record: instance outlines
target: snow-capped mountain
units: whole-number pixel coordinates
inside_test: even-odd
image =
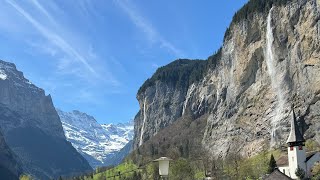
[[[111,141],[112,141],[116,151],[117,151],[119,146],[124,147],[129,141],[133,139],[133,122],[130,122],[126,123],[119,123],[115,125],[116,124],[103,124],[101,125],[103,129],[105,129],[110,135]]]
[[[108,154],[115,154],[121,150],[133,137],[133,122],[114,124],[106,124],[100,125],[95,119],[95,118],[85,113],[75,110],[71,112],[65,112],[57,109],[58,114],[60,117],[67,140],[71,142],[74,147],[85,157],[92,167],[95,168],[101,166],[109,165],[113,165],[113,162],[110,162]]]

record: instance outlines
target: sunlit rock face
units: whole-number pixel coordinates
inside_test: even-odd
[[[239,152],[245,156],[251,156],[263,149],[276,148],[284,144],[289,131],[289,115],[292,103],[300,114],[302,129],[305,133],[306,138],[311,138],[320,142],[320,46],[320,11],[319,0],[293,0],[280,5],[274,5],[263,12],[257,12],[251,17],[242,19],[232,22],[226,34],[222,48],[215,56],[209,58],[203,68],[204,73],[201,78],[186,85],[174,86],[165,79],[153,78],[153,83],[147,82],[137,94],[137,98],[140,104],[140,110],[135,119],[135,128],[134,147],[137,148],[161,130],[169,125],[180,117],[190,115],[195,119],[203,115],[208,115],[206,128],[202,141],[202,146],[209,150],[214,156],[225,156],[232,151]],[[166,68],[180,69],[170,64]],[[185,72],[191,76],[193,73]]]

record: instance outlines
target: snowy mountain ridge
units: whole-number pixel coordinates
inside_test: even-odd
[[[94,168],[108,164],[113,164],[109,162],[108,155],[113,154],[120,151],[133,137],[133,122],[113,124],[104,124],[100,125],[95,119],[95,118],[85,113],[76,110],[69,112],[65,112],[61,110],[57,109],[58,114],[60,117],[67,141],[71,142],[75,149],[86,158],[90,165]]]
[[[33,92],[37,92],[44,93],[44,90],[38,87],[33,84],[27,79],[24,77],[23,72],[17,70],[15,64],[10,62],[5,62],[7,61],[0,60],[0,80],[6,80],[8,79],[15,83],[13,84],[18,87],[28,88],[33,90]]]

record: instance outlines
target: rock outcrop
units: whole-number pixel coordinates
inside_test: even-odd
[[[266,148],[276,148],[284,144],[289,131],[289,114],[292,103],[301,116],[300,121],[306,138],[320,142],[320,35],[320,4],[318,0],[302,0],[284,1],[272,0],[268,1],[256,0],[251,0],[235,15],[232,22],[225,35],[223,47],[205,61],[197,61],[179,60],[159,69],[140,89],[137,96],[140,106],[140,110],[135,119],[135,127],[134,148],[136,149],[149,139],[181,117],[191,116],[194,120],[204,115],[208,117],[201,145],[210,151],[215,157],[224,157],[232,151],[239,152],[244,156],[250,156]],[[181,72],[179,77],[174,75],[184,66],[190,66],[185,73]],[[178,80],[184,82],[177,84]]]
[[[31,83],[31,82],[24,78],[23,73],[17,70],[14,64],[3,61],[0,61],[0,126],[2,130],[4,138],[8,145],[21,161],[21,166],[24,173],[32,175],[38,179],[47,179],[58,178],[60,175],[63,176],[75,174],[91,170],[91,168],[88,163],[72,146],[65,138],[61,122],[52,102],[50,95],[46,96],[44,91]]]

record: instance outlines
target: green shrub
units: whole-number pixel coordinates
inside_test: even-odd
[[[22,180],[32,180],[33,178],[29,175],[24,174],[22,175],[21,175],[19,179]]]
[[[205,69],[206,61],[202,60],[193,60],[183,59],[179,59],[167,65],[159,68],[154,74],[151,78],[147,79],[143,85],[139,89],[138,93],[140,93],[144,91],[149,87],[154,85],[156,81],[164,82],[175,87],[187,87],[194,82],[199,80],[203,77],[203,73]]]
[[[170,175],[170,179],[178,179],[189,180],[193,180],[195,176],[195,174],[194,170],[191,166],[190,162],[189,162],[185,159],[181,158],[171,163],[170,168],[171,171],[169,177]]]
[[[306,150],[309,151],[316,151],[320,149],[320,147],[319,143],[313,140],[309,139],[305,142],[305,144]]]
[[[312,179],[315,180],[319,180],[320,178],[320,163],[316,163],[314,167],[312,169]]]

